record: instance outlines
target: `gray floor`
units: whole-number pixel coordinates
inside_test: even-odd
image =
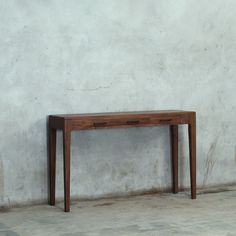
[[[72,203],[71,213],[64,213],[61,208],[62,204],[52,207],[45,205],[30,207],[12,209],[8,211],[0,213],[0,236],[45,236],[49,235],[72,236],[95,236],[100,235],[104,236],[123,235],[135,236],[148,235],[152,236],[167,235],[210,235],[231,236],[236,235],[236,187],[228,187],[222,192],[217,192],[223,189],[213,189],[200,193],[197,200],[191,200],[186,192],[175,194],[167,194],[149,195],[126,198],[76,202]]]

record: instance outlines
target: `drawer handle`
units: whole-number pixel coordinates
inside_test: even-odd
[[[97,122],[93,123],[93,126],[96,127],[102,127],[106,125],[108,123],[104,122]]]
[[[141,122],[138,120],[128,120],[126,123],[126,124],[131,125],[139,124]]]
[[[160,122],[163,123],[172,121],[172,119],[160,119]]]

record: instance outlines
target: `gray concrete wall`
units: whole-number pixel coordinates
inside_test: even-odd
[[[182,0],[178,1],[172,0],[70,0],[37,0],[33,1],[21,0],[0,0],[0,92],[1,96],[0,109],[0,205],[18,203],[29,203],[33,201],[45,201],[47,197],[46,115],[56,113],[74,113],[166,109],[188,109],[197,111],[198,152],[197,179],[198,187],[236,183],[236,91],[236,1],[232,0]],[[158,189],[162,190],[171,187],[169,148],[169,132],[167,127],[87,131],[72,134],[72,197],[95,197]],[[182,187],[189,187],[189,176],[186,127],[180,127],[180,183]],[[62,198],[62,147],[58,149],[57,174],[57,196]],[[58,145],[61,146],[61,133],[58,134]]]

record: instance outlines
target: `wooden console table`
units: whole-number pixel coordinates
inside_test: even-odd
[[[178,125],[183,124],[188,124],[189,138],[190,164],[191,195],[192,200],[196,198],[196,113],[192,111],[168,110],[164,111],[149,111],[135,112],[97,113],[93,114],[53,115],[49,116],[49,173],[50,180],[49,183],[50,187],[49,196],[49,205],[55,205],[55,191],[56,157],[56,130],[63,130],[64,178],[64,208],[65,212],[70,212],[70,155],[71,135],[71,131],[76,130],[98,129],[103,128],[117,128],[140,127],[144,127],[162,125],[169,125],[170,127],[172,166],[172,178],[173,184],[172,189],[173,193],[178,193]]]

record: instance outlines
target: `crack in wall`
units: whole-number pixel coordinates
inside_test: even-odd
[[[111,84],[107,86],[101,86],[94,88],[88,89],[90,88],[86,89],[81,89],[81,91],[97,91],[101,89],[109,89],[110,88],[112,84]]]
[[[220,135],[218,135],[215,139],[211,145],[209,150],[207,154],[207,158],[205,162],[205,172],[202,186],[203,188],[206,184],[210,174],[211,174],[211,173],[216,162],[217,161],[215,156],[214,155],[215,151]]]

